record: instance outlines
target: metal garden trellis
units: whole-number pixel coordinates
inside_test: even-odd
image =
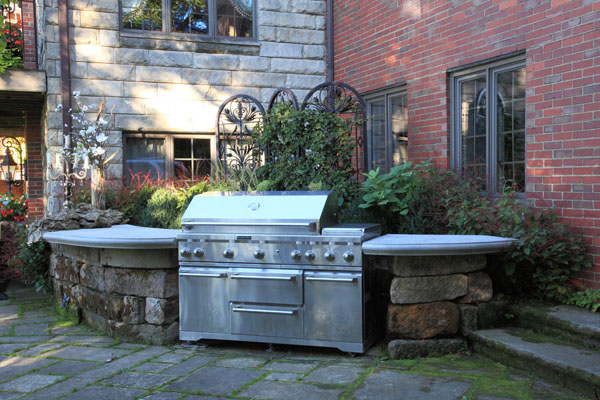
[[[227,99],[218,109],[216,123],[216,145],[219,165],[224,174],[237,173],[246,168],[254,169],[261,165],[265,158],[263,152],[269,149],[260,149],[252,140],[252,129],[265,118],[266,114],[263,106],[256,98],[245,94],[238,94]],[[354,122],[352,136],[356,142],[355,159],[357,181],[361,176],[361,172],[365,171],[368,164],[368,144],[366,138],[366,108],[364,100],[354,88],[342,82],[333,81],[320,84],[310,90],[300,105],[295,94],[288,88],[277,88],[271,97],[268,106],[268,111],[272,110],[277,104],[286,102],[291,104],[294,109],[298,110],[311,109],[336,114],[345,119],[350,119]]]

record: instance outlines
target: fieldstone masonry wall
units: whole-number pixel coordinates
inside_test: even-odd
[[[123,174],[122,132],[165,132],[214,134],[214,125],[218,106],[231,95],[242,93],[251,95],[266,103],[277,87],[290,87],[301,100],[312,87],[325,81],[326,72],[325,57],[326,0],[258,0],[257,5],[257,41],[247,41],[216,39],[212,41],[187,39],[182,36],[151,35],[121,31],[119,27],[119,0],[69,0],[71,76],[72,91],[80,91],[83,104],[106,102],[107,110],[114,108],[115,125],[109,139],[110,151],[119,153],[111,160],[107,178],[119,180]],[[51,153],[58,152],[63,144],[61,132],[63,123],[61,114],[53,110],[61,101],[61,91],[57,0],[44,0],[44,28],[40,36],[42,52],[42,68],[48,72],[48,94],[45,121],[46,147]],[[59,212],[63,188],[50,181],[46,189],[49,213]]]
[[[394,356],[420,355],[424,348],[417,349],[413,340],[435,339],[452,337],[458,335],[465,336],[470,332],[477,329],[479,306],[491,300],[493,293],[491,278],[483,270],[486,265],[486,255],[458,255],[454,256],[400,256],[380,257],[380,266],[388,270],[393,276],[390,287],[390,302],[388,306],[386,322],[387,339],[402,339],[390,341],[390,353]],[[424,344],[426,351],[444,351],[444,347],[450,346],[448,351],[455,351],[456,344],[460,345],[461,341],[442,340]],[[402,353],[406,351],[411,354]]]
[[[175,249],[152,250],[128,250],[87,248],[53,244],[50,262],[50,273],[53,278],[56,301],[60,304],[74,306],[81,310],[84,318],[87,323],[116,337],[130,337],[157,343],[169,342],[177,339],[179,327],[177,257]]]

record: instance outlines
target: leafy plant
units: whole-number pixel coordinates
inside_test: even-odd
[[[512,294],[537,294],[549,300],[566,301],[571,292],[568,280],[591,263],[585,251],[585,245],[580,237],[559,221],[553,210],[537,210],[524,203],[509,187],[496,198],[488,198],[480,195],[476,183],[460,177],[451,172],[437,170],[426,163],[413,166],[408,164],[396,167],[386,174],[371,170],[362,186],[363,202],[360,207],[385,216],[384,220],[389,232],[424,234],[435,233],[490,235],[512,238],[519,240],[512,251],[492,258],[489,270],[493,277],[495,287]]]
[[[203,193],[207,188],[207,184],[204,180],[189,188],[160,188],[154,191],[140,217],[141,225],[161,228],[178,229],[181,227],[181,218],[190,202],[195,195]]]
[[[0,195],[0,221],[9,221],[18,222],[26,220],[27,216],[27,212],[28,200],[26,196],[17,196],[10,193],[5,193],[4,195]]]
[[[266,162],[258,171],[259,179],[268,181],[271,190],[308,190],[311,185],[318,185],[324,189],[336,191],[340,206],[345,200],[350,200],[356,195],[357,187],[352,161],[355,145],[351,133],[354,122],[345,120],[334,114],[312,110],[295,111],[289,103],[280,103],[266,117],[263,124],[254,129],[253,135],[261,147],[268,150]]]
[[[20,272],[20,277],[23,283],[34,287],[38,291],[50,292],[51,288],[51,282],[49,276],[49,264],[50,246],[45,242],[40,240],[32,243],[24,243],[20,251],[18,258],[15,262],[17,267]]]
[[[568,294],[565,303],[588,309],[592,312],[597,312],[600,308],[600,290],[587,289],[580,291],[574,291]]]
[[[6,22],[4,15],[0,14],[0,74],[4,73],[6,69],[11,67],[16,68],[22,68],[23,64],[22,59],[22,48],[23,42],[21,25],[20,22],[16,24],[11,24],[9,28],[10,21]],[[5,6],[9,4],[9,0],[1,0],[0,4]]]

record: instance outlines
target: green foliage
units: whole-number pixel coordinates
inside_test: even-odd
[[[363,202],[360,207],[384,216],[387,232],[422,234],[436,233],[490,235],[518,239],[513,251],[491,258],[490,272],[494,279],[495,288],[514,294],[536,294],[549,300],[566,302],[569,295],[568,280],[590,264],[583,241],[565,225],[559,222],[553,210],[537,210],[528,205],[509,188],[495,198],[481,197],[475,183],[461,178],[449,171],[438,171],[427,163],[412,166],[408,164],[395,167],[386,175],[371,170],[362,186]]]
[[[259,179],[268,180],[271,190],[305,190],[317,186],[336,192],[340,204],[347,200],[351,200],[356,194],[355,172],[352,165],[352,158],[355,146],[351,133],[354,122],[345,120],[334,114],[312,110],[294,110],[290,104],[283,103],[276,106],[266,117],[264,123],[256,128],[253,133],[258,144],[263,148],[268,149],[268,156],[265,164],[258,169]]]
[[[592,312],[597,312],[600,308],[600,290],[587,289],[582,291],[575,291],[568,294],[565,302],[566,304],[575,305],[579,307],[588,309]]]
[[[436,170],[428,161],[414,166],[409,162],[392,168],[389,173],[381,174],[379,169],[365,174],[366,178],[361,188],[363,202],[358,207],[371,210],[373,215],[381,214],[385,222],[383,226],[385,232],[398,232],[408,234],[440,234],[447,233],[446,200],[450,191],[454,192],[452,197],[464,197],[471,194],[461,184],[453,172]]]
[[[21,57],[23,43],[22,32],[20,24],[13,24],[10,29],[2,14],[0,14],[0,74],[3,74],[7,68],[23,68],[22,55]],[[1,0],[0,4],[4,5],[8,5],[8,0]]]
[[[207,183],[203,181],[189,188],[159,188],[154,191],[148,201],[146,206],[141,215],[140,220],[141,225],[146,226],[161,228],[177,229],[181,228],[181,218],[187,207],[195,195],[205,192],[207,188]]]
[[[29,244],[24,243],[20,251],[17,262],[21,280],[26,284],[35,287],[36,291],[51,292],[51,282],[49,276],[49,263],[50,247],[45,241],[38,241]]]
[[[26,196],[16,196],[10,193],[5,193],[4,195],[0,195],[0,221],[18,222],[26,220],[27,212],[28,200]]]

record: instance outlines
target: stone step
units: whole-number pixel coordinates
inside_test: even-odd
[[[561,343],[555,339],[520,328],[505,328],[474,331],[468,335],[475,350],[502,363],[521,369],[531,374],[536,375],[592,398],[599,398],[600,392],[600,353],[590,349],[570,344]]]
[[[511,307],[510,311],[515,317],[515,322],[517,326],[550,336],[595,350],[600,351],[600,313],[592,313],[587,310],[572,306],[560,305],[562,306],[542,306],[516,305]]]

